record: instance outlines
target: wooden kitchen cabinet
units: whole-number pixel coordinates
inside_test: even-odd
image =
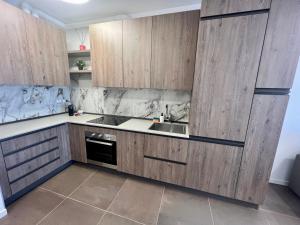
[[[112,21],[114,22],[109,22],[90,25],[89,30],[90,34],[91,50],[92,72],[92,78],[94,86],[111,87],[123,87],[123,68],[122,45],[122,34],[123,30],[122,26],[122,21]]]
[[[238,141],[245,141],[246,132],[251,106],[259,64],[263,43],[268,14],[266,13],[256,14],[208,20],[204,20],[200,22],[195,73],[190,116],[190,135]]]
[[[240,171],[237,187],[236,195],[236,199],[257,204],[263,203],[267,191],[269,180],[276,151],[280,135],[286,109],[289,98],[287,95],[255,95],[253,102],[249,124]]]
[[[186,186],[192,188],[207,192],[224,196],[229,197],[234,197],[237,179],[243,151],[242,147],[237,147],[215,144],[201,142],[195,141],[190,141],[189,148],[187,165],[186,174]]]
[[[269,19],[260,66],[256,87],[259,88],[292,88],[292,86],[297,66],[300,53],[300,20],[299,22],[300,14],[300,4],[299,0],[272,0],[272,2]]]
[[[4,199],[6,199],[11,196],[11,189],[9,183],[6,167],[2,152],[1,145],[0,146],[0,179],[0,184],[2,192]]]
[[[143,176],[144,166],[144,160],[143,162],[144,154],[144,147],[145,135],[143,134],[134,133],[123,131],[119,131],[116,133],[117,139],[117,158],[118,170],[123,172],[140,176]]]
[[[17,8],[10,5],[4,1],[0,1],[0,42],[2,45],[0,56],[1,54],[0,67],[0,84],[6,84],[13,85],[17,84],[24,85],[32,84],[31,68],[30,65],[28,49],[26,37],[25,23],[23,18],[24,12]]]
[[[163,89],[186,90],[192,90],[194,70],[198,28],[199,20],[199,10],[156,16],[153,17],[152,34],[152,49],[151,72],[151,88]]]
[[[169,160],[178,162],[185,163],[187,162],[188,146],[188,140],[186,140],[175,138],[164,137],[153,135],[146,135],[145,142],[144,155],[156,158],[161,159]]]
[[[79,162],[86,163],[87,163],[86,147],[85,142],[85,132],[86,128],[83,126],[71,124],[69,124],[69,132],[71,156],[72,160]]]
[[[27,188],[42,179],[49,174],[67,163],[71,160],[70,155],[68,139],[64,139],[68,136],[67,129],[67,124],[55,127],[38,131],[9,139],[1,142],[1,148],[2,150],[0,160],[0,170],[3,176],[6,171],[6,178],[1,176],[1,184],[5,183],[9,185],[3,186],[6,198],[19,192]],[[2,180],[7,178],[8,180],[4,181]]]
[[[40,85],[69,85],[70,82],[69,77],[68,62],[66,45],[65,32],[49,24],[41,19],[39,19],[27,14],[24,14],[25,21],[25,25],[27,36],[27,40],[29,52],[29,59],[32,72],[33,80],[33,84]]]
[[[203,0],[201,4],[201,17],[215,16],[220,15],[235,13],[246,12],[258,10],[269,9],[270,7],[271,0]]]
[[[150,75],[151,53],[151,45],[152,23],[152,17],[147,17],[143,18],[126,20],[123,20],[123,55],[124,77],[124,87],[129,88],[150,88]]]

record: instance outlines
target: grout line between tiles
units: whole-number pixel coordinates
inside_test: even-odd
[[[166,189],[165,185],[163,191],[161,198],[160,204],[157,217],[156,221],[156,225],[158,224],[159,217],[162,205],[164,195],[165,191],[165,187]]]
[[[266,212],[264,213],[277,214],[278,215],[287,217],[296,219],[300,220],[300,217],[290,215],[274,211],[266,209],[260,208],[259,210]]]
[[[215,225],[214,219],[213,216],[211,204],[209,198],[207,198],[210,211],[212,222],[213,225]]]
[[[105,212],[104,213],[97,224],[98,225],[100,225],[103,220],[104,216],[108,213]]]
[[[81,185],[85,183],[91,176],[95,174],[95,172],[91,173],[77,188],[66,197],[65,197],[63,201],[59,204],[47,214],[39,221],[35,224],[38,225],[42,223],[40,222],[42,222],[50,215],[61,205],[67,200],[69,196],[70,196],[81,187]]]
[[[59,193],[43,187],[38,187],[38,189],[44,190],[52,193],[60,196],[64,198],[66,198],[68,197],[64,195]]]
[[[85,179],[84,180],[81,184],[70,193],[67,197],[69,197],[79,189],[82,185],[86,183],[88,179],[92,177],[96,172],[93,172]]]
[[[122,185],[117,193],[109,205],[106,210],[108,211],[112,205],[113,203],[119,195],[123,187],[127,181],[128,180],[126,177],[126,179]]]

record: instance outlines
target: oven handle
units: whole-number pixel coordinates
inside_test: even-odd
[[[94,143],[103,145],[112,146],[114,145],[111,143],[99,141],[92,140],[88,138],[87,140],[86,138],[86,142]]]

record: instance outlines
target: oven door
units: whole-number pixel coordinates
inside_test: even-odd
[[[115,141],[103,140],[100,139],[86,138],[86,146],[87,156],[88,162],[99,165],[107,164],[110,165],[117,165],[117,160],[116,143]]]

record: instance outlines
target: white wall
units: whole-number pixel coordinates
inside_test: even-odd
[[[3,216],[7,215],[7,211],[4,204],[2,192],[1,187],[0,188],[0,218],[5,217]]]
[[[82,36],[85,36],[86,38],[84,45],[85,44],[87,49],[90,49],[90,45],[89,32],[88,27],[84,27],[86,28],[75,29],[71,29],[66,31],[67,46],[69,51],[72,51],[79,50],[79,47],[81,43],[80,41]]]
[[[293,87],[291,91],[291,96],[289,102],[279,143],[271,175],[270,182],[284,185],[288,184],[290,174],[296,154],[300,154],[300,57]]]

